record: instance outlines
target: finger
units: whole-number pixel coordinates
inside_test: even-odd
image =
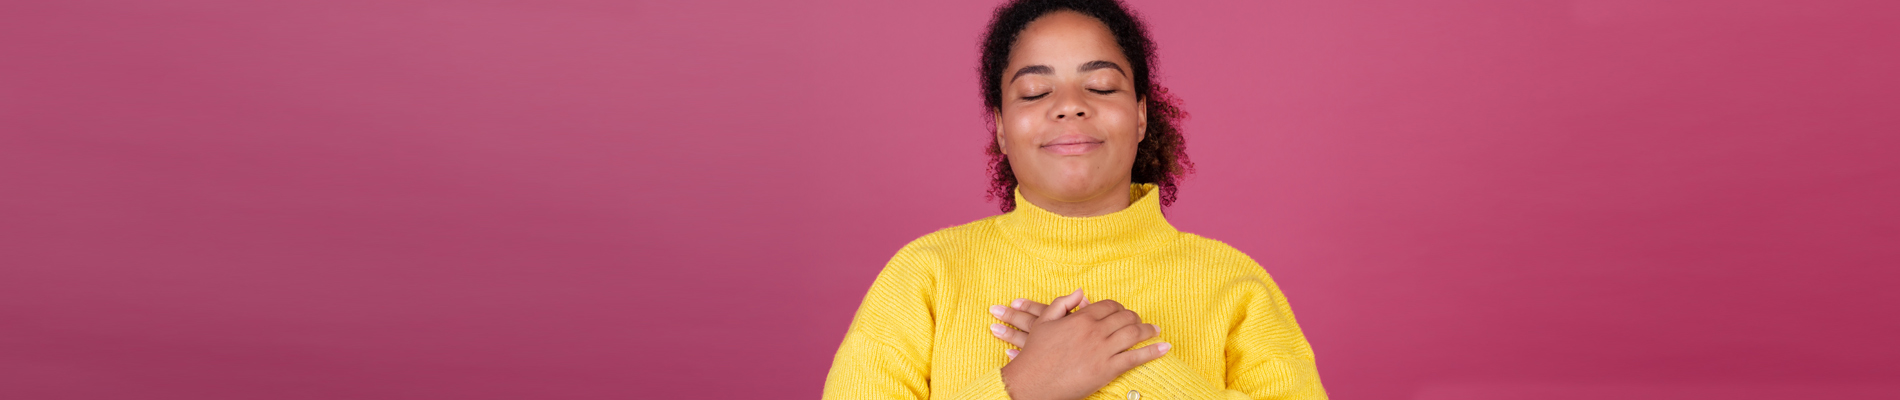
[[[1081,301],[1077,309],[1078,313],[1080,308],[1085,308],[1095,303],[1090,301],[1086,294],[1081,294]],[[1082,289],[1078,289],[1078,293],[1080,293]]]
[[[1075,292],[1071,292],[1053,300],[1049,300],[1049,305],[1043,308],[1043,315],[1039,315],[1039,320],[1053,320],[1053,318],[1061,318],[1068,314],[1068,310],[1077,305],[1077,298],[1081,298],[1081,291],[1078,287]]]
[[[1019,330],[1027,332],[1037,317],[1022,311],[1007,307],[997,305],[991,307],[990,313],[999,320],[1012,326]]]
[[[1075,312],[1077,314],[1087,315],[1090,319],[1099,320],[1106,318],[1110,315],[1126,309],[1120,303],[1113,300],[1104,299]]]
[[[1014,309],[1028,313],[1033,316],[1040,317],[1043,310],[1047,305],[1025,299],[1016,299],[1011,306]]]
[[[1141,318],[1134,311],[1124,309],[1109,315],[1100,320],[1103,325],[1112,328],[1141,324],[1142,322]]]
[[[1012,360],[1020,353],[1018,350],[1012,349],[1006,349],[1004,352],[1009,359]]]
[[[992,336],[1021,348],[1026,345],[1027,333],[1013,329],[1004,324],[991,324],[990,329]]]
[[[1067,310],[1077,306],[1083,295],[1080,289],[1075,292],[1055,299],[1045,308],[1045,312],[1038,318],[1041,321],[1051,321],[1065,315]]]
[[[1126,349],[1148,339],[1158,336],[1158,328],[1150,324],[1137,324],[1121,328],[1110,334],[1107,343],[1117,349]]]
[[[1172,345],[1166,342],[1162,342],[1151,345],[1118,353],[1110,359],[1110,365],[1119,370],[1118,374],[1123,373],[1133,368],[1162,357],[1171,349]]]

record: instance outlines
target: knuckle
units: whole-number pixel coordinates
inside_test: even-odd
[[[1134,329],[1120,329],[1111,334],[1113,338],[1124,341],[1138,339],[1142,333]]]

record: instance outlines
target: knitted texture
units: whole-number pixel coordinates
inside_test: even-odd
[[[1088,398],[1099,399],[1147,399],[1325,399],[1311,351],[1281,291],[1257,262],[1224,243],[1176,230],[1163,218],[1153,184],[1131,186],[1132,205],[1113,214],[1083,218],[1064,217],[1036,207],[1017,194],[1015,211],[931,233],[904,246],[876,277],[847,331],[826,379],[824,399],[1008,399],[999,371],[1008,361],[1003,350],[1016,347],[991,336],[989,307],[1024,297],[1045,304],[1080,287],[1091,302],[1111,298],[1161,328],[1160,337],[1139,343],[1133,349],[1166,340],[1174,346],[1165,356],[1130,370]]]

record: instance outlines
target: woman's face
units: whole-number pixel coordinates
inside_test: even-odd
[[[1098,201],[1103,196],[1120,196],[1125,202],[1138,142],[1144,138],[1146,124],[1145,105],[1134,92],[1132,68],[1106,25],[1093,18],[1070,10],[1046,14],[1025,27],[1011,48],[1008,66],[1003,70],[1001,106],[996,115],[998,141],[1026,198],[1071,203]]]

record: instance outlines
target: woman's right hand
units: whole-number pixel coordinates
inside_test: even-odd
[[[1053,300],[1033,322],[1021,351],[1001,370],[1003,382],[1010,397],[1015,400],[1073,400],[1087,397],[1132,368],[1161,357],[1171,345],[1164,342],[1130,350],[1131,346],[1158,335],[1158,329],[1153,325],[1141,323],[1139,316],[1111,300],[1087,303],[1082,290],[1073,293]],[[1065,311],[1078,306],[1083,306],[1072,314]]]

